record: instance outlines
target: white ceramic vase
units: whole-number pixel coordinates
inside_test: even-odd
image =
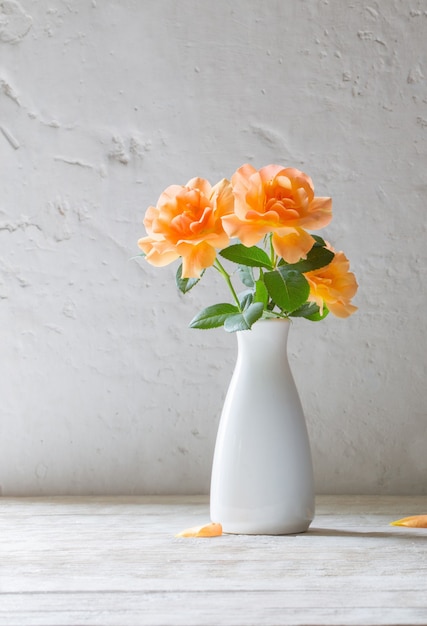
[[[299,397],[289,365],[287,354],[287,341],[290,324],[288,320],[273,319],[257,321],[251,330],[237,332],[238,357],[223,408],[216,442],[212,472],[210,502],[211,521],[222,523],[224,533],[273,535],[299,533],[307,530],[314,516],[314,486],[311,453],[305,420]]]

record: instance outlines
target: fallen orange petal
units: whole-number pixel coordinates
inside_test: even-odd
[[[402,526],[416,528],[427,528],[427,515],[417,515],[413,516],[407,517],[390,523],[395,526]]]
[[[190,528],[179,533],[174,537],[213,537],[222,535],[222,528],[221,524],[217,523],[210,523],[208,524]]]

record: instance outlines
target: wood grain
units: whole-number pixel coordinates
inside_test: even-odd
[[[427,512],[427,497],[358,496],[318,497],[316,516],[308,533],[283,537],[225,535],[209,539],[178,539],[173,536],[182,529],[210,521],[206,497],[0,498],[0,626],[134,626],[152,626],[349,625],[427,625],[427,530],[393,527],[388,524],[399,517]]]

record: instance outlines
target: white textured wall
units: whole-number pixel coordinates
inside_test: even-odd
[[[186,325],[197,310],[226,296],[224,286],[207,273],[205,284],[184,298],[175,292],[173,266],[160,271],[133,260],[145,209],[166,186],[199,175],[215,182],[247,161],[259,167],[272,162],[299,167],[312,175],[318,194],[333,196],[335,218],[326,235],[347,253],[359,280],[358,314],[345,321],[330,317],[318,326],[301,320],[294,324],[289,352],[310,429],[318,492],[427,493],[426,277],[427,107],[427,4],[420,0],[343,1],[339,0],[214,0],[1,0],[0,5],[0,404],[0,481],[2,494],[207,492],[218,417],[235,357],[235,338],[221,331],[190,331]]]

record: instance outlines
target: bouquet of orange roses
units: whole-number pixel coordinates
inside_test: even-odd
[[[144,221],[147,235],[137,242],[146,261],[155,266],[164,266],[181,259],[176,275],[176,283],[181,293],[186,293],[198,283],[207,269],[212,267],[222,275],[230,290],[232,301],[210,305],[195,316],[190,323],[191,328],[207,329],[221,327],[230,332],[250,329],[259,319],[300,317],[313,321],[324,319],[329,312],[345,319],[357,309],[350,302],[358,287],[354,274],[349,271],[349,262],[343,252],[334,250],[324,239],[309,232],[325,227],[332,220],[332,200],[328,197],[315,197],[311,177],[297,169],[271,164],[258,170],[247,163],[239,168],[229,180],[224,179],[213,186],[205,179],[193,178],[185,185],[170,185],[160,196],[156,205],[147,209]],[[242,284],[242,290],[236,290],[236,280]]]

